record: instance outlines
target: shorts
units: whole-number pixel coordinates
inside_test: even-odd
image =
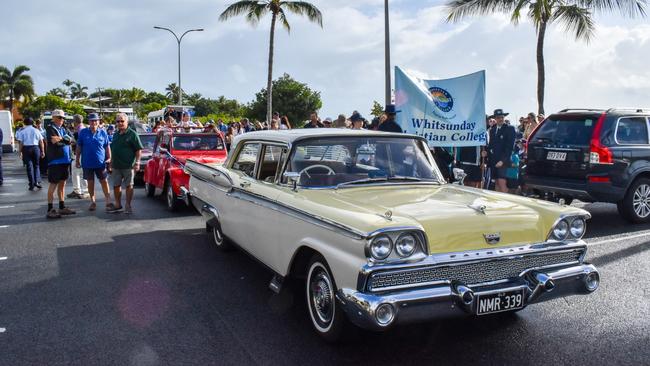
[[[482,174],[480,166],[476,165],[462,163],[458,166],[464,170],[467,175],[467,176],[464,181],[473,182],[480,182],[482,179]]]
[[[515,189],[519,188],[519,179],[513,178],[507,178],[506,180],[507,188],[510,189]]]
[[[500,168],[498,168],[494,166],[491,167],[491,178],[494,179],[507,179],[507,168],[505,165]]]
[[[83,168],[83,179],[87,180],[88,181],[94,181],[94,177],[96,176],[98,180],[103,180],[107,178],[108,174],[105,168]]]
[[[48,182],[53,183],[58,183],[62,181],[66,181],[69,177],[70,164],[57,164],[48,166],[48,170],[47,174],[48,178]]]
[[[121,186],[125,188],[128,187],[132,187],[134,184],[134,173],[133,169],[116,169],[114,168],[111,174],[111,179],[114,187]]]

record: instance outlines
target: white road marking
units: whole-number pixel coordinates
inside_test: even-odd
[[[9,227],[9,225],[0,225],[0,229]]]
[[[643,233],[632,235],[620,237],[609,239],[598,241],[593,242],[589,242],[588,241],[587,246],[596,246],[600,245],[619,241],[632,239],[644,237],[648,237],[650,240],[650,232],[643,232]]]
[[[0,261],[5,260],[9,259],[7,258],[9,257],[0,257]]]
[[[15,206],[13,205],[9,205],[11,206],[0,206],[0,209],[14,208]]]
[[[6,330],[6,328],[0,328],[0,333],[4,333]]]

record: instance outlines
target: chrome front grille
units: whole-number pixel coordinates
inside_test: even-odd
[[[578,262],[583,251],[579,250],[503,257],[480,261],[438,265],[401,270],[397,270],[373,273],[367,283],[367,289],[372,292],[430,284],[436,282],[453,281],[459,281],[467,285],[471,285],[509,279],[519,276],[523,272],[530,269]]]

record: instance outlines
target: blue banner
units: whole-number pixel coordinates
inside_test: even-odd
[[[405,132],[422,136],[428,141],[430,147],[454,147],[486,145],[487,141],[485,118],[485,72],[481,71],[456,78],[436,80],[425,80],[409,75],[397,66],[395,72],[395,102],[397,109],[401,111],[397,116],[397,121]]]

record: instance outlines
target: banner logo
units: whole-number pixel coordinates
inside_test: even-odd
[[[439,87],[433,87],[429,89],[429,91],[433,99],[434,105],[442,111],[446,113],[451,111],[453,107],[454,103],[453,98],[450,93],[443,89]]]

